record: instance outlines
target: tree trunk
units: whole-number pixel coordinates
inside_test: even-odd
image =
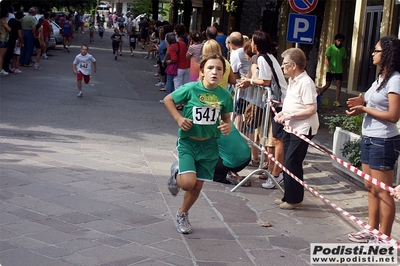
[[[204,31],[209,26],[211,26],[212,17],[213,5],[213,1],[211,0],[203,0],[202,17],[201,25],[201,29],[199,30]]]
[[[184,11],[183,16],[184,27],[185,25],[186,29],[190,29],[190,25],[192,13],[192,1],[190,0],[184,0],[183,3],[184,6],[183,7]]]
[[[159,0],[152,0],[152,19],[156,21],[158,20],[159,6]]]

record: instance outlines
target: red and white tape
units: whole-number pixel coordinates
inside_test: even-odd
[[[343,215],[359,225],[363,228],[366,229],[374,235],[383,240],[391,244],[400,250],[400,242],[395,240],[388,236],[382,233],[365,222],[359,219],[338,206],[323,196],[297,177],[278,161],[274,158],[272,154],[267,151],[262,146],[262,151],[274,162],[283,170],[290,176],[303,186],[313,194],[341,213]],[[286,131],[294,134],[298,137],[305,141],[320,151],[329,156],[333,159],[338,162],[345,167],[360,176],[376,185],[377,185],[389,192],[395,191],[394,189],[363,172],[357,168],[346,162],[327,152],[321,148],[316,144],[303,135],[299,133],[289,126],[285,126]],[[271,103],[270,106],[274,113],[277,114],[276,110]]]

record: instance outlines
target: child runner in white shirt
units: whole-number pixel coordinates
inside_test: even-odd
[[[95,72],[97,71],[96,60],[91,54],[88,54],[89,47],[86,45],[82,45],[81,48],[81,53],[76,56],[73,62],[72,69],[74,74],[77,75],[77,84],[79,92],[77,96],[78,97],[82,97],[82,79],[83,77],[85,83],[88,84],[90,80],[90,76],[92,71],[92,62],[93,64],[93,71]]]

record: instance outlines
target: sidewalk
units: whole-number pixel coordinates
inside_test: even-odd
[[[171,197],[166,185],[170,164],[175,160],[174,151],[110,145],[55,142],[15,139],[2,139],[0,144],[1,154],[1,191],[2,207],[0,212],[1,234],[0,263],[5,266],[12,265],[171,265],[309,265],[309,243],[348,243],[347,233],[359,230],[357,226],[307,191],[303,207],[293,211],[282,210],[272,202],[282,196],[279,190],[265,190],[260,187],[262,181],[252,176],[252,187],[242,187],[231,193],[232,186],[215,183],[206,183],[202,193],[189,215],[195,232],[185,236],[177,233],[174,223],[174,216],[184,193]],[[348,212],[365,221],[367,217],[367,200],[365,191],[337,174],[327,157],[311,147],[304,166],[306,176],[305,181],[317,191]],[[393,228],[394,238],[399,239],[399,223],[397,218]],[[272,227],[261,227],[264,222],[272,223]],[[252,170],[247,168],[243,174]]]

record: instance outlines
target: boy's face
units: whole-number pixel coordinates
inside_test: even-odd
[[[88,52],[88,47],[86,46],[82,46],[81,49],[81,55],[85,56]]]
[[[216,88],[221,80],[223,76],[223,65],[221,60],[217,59],[210,59],[204,64],[204,69],[200,71],[203,77],[203,85],[208,88]]]
[[[120,30],[116,29],[114,30],[115,34],[118,34],[120,32],[118,31]]]
[[[344,40],[340,38],[338,39],[336,39],[335,42],[336,47],[340,48],[341,47],[342,47]]]

